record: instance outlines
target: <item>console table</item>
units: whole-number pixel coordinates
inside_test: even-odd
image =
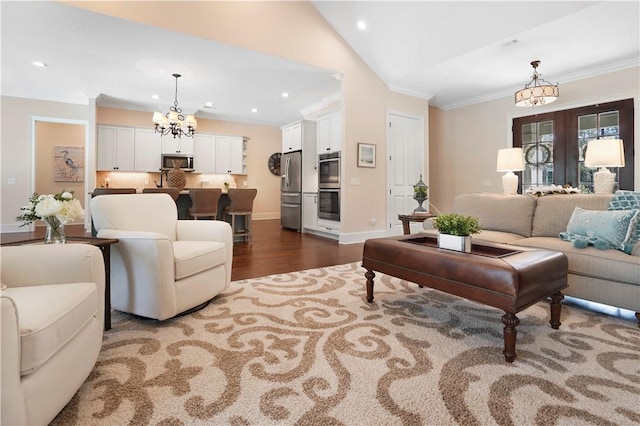
[[[89,244],[98,247],[101,251],[103,256],[105,271],[105,290],[104,303],[105,307],[104,318],[104,330],[111,330],[111,322],[110,283],[110,246],[118,242],[118,239],[110,239],[85,236],[66,236],[67,243],[80,243]],[[43,237],[37,238],[33,237],[30,238],[8,242],[4,242],[0,245],[5,246],[14,246],[34,244],[43,244]]]
[[[418,215],[414,214],[410,214],[406,215],[398,214],[398,219],[402,222],[403,230],[403,234],[406,235],[410,234],[410,222],[423,222],[429,218],[436,217],[437,215],[429,213],[427,214],[422,214]]]

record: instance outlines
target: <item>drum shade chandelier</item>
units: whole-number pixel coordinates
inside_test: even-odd
[[[540,60],[535,60],[530,63],[534,70],[531,81],[525,85],[525,87],[515,93],[515,102],[516,106],[525,107],[532,107],[551,103],[557,100],[559,95],[559,89],[558,84],[554,85],[541,78],[541,74],[537,73],[537,68],[540,64]]]
[[[177,95],[178,78],[182,76],[179,74],[172,74],[176,80],[175,87],[175,95],[174,106],[171,106],[169,112],[163,115],[161,112],[157,111],[153,113],[153,122],[155,126],[155,131],[164,135],[172,134],[174,138],[183,136],[191,137],[195,134],[197,127],[197,121],[194,116],[190,114],[185,117],[182,113],[182,109],[178,106]]]

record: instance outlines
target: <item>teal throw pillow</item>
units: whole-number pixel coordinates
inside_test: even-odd
[[[560,233],[560,238],[566,241],[572,241],[576,247],[584,246],[584,240],[593,245],[598,249],[603,249],[612,248],[623,251],[629,254],[632,247],[629,243],[634,234],[635,228],[640,215],[640,210],[636,209],[615,211],[591,210],[585,210],[579,207],[576,207],[568,223],[566,232]]]
[[[638,192],[627,190],[617,190],[614,194],[608,207],[609,211],[640,209],[640,192]],[[633,230],[633,235],[627,244],[631,247],[625,248],[625,252],[631,253],[635,244],[637,244],[640,240],[640,218],[636,224],[635,228]]]

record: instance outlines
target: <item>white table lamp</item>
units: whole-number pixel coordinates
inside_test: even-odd
[[[607,167],[624,167],[625,165],[623,140],[618,139],[596,139],[588,142],[584,163],[586,167],[601,167],[594,175],[594,193],[613,193],[616,175],[610,171]]]
[[[502,176],[503,190],[505,194],[516,194],[518,186],[518,176],[513,173],[515,171],[521,171],[525,169],[523,153],[522,148],[507,148],[498,150],[497,165],[497,172],[507,172]]]

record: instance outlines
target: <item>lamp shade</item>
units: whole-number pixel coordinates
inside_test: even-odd
[[[596,139],[588,142],[588,144],[585,156],[585,167],[625,167],[624,148],[623,141],[620,139]]]
[[[157,111],[153,113],[153,117],[152,122],[155,124],[161,124],[162,122],[163,114],[160,112]]]
[[[524,159],[523,152],[522,148],[507,148],[498,150],[497,165],[497,172],[504,172],[521,171],[525,169]]]

